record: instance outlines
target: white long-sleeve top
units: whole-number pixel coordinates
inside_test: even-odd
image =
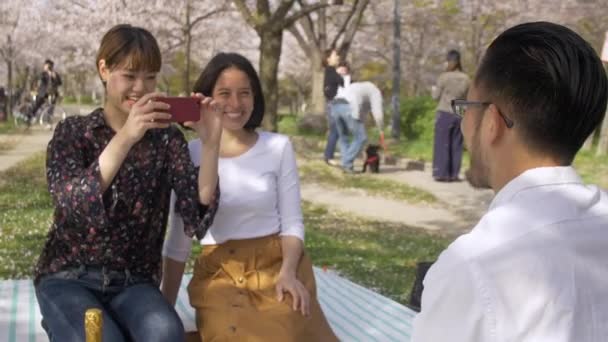
[[[287,136],[268,132],[259,132],[258,140],[248,151],[236,157],[230,158],[220,158],[218,168],[220,193],[219,206],[213,223],[201,241],[203,245],[219,244],[228,240],[256,238],[278,233],[282,236],[295,236],[304,241],[304,229],[302,217],[299,178],[292,144]],[[178,261],[187,261],[191,248],[191,240],[183,233],[181,217],[173,209],[175,199],[172,195],[168,231],[162,254]],[[202,144],[200,140],[194,140],[189,143],[190,155],[194,164],[199,166]]]
[[[383,101],[381,91],[372,82],[356,82],[350,83],[350,77],[349,75],[348,86],[345,82],[345,87],[339,87],[335,99],[343,99],[347,101],[351,107],[351,116],[357,120],[364,120],[361,116],[361,110],[362,106],[365,102],[369,103],[373,117],[379,129],[382,130],[383,126],[383,116],[382,103]]]
[[[597,187],[585,185],[572,167],[546,167],[528,170],[508,183],[496,196],[488,211],[470,233],[460,237],[443,252],[425,276],[421,312],[414,320],[413,342],[472,341],[515,342],[608,342],[608,195]]]

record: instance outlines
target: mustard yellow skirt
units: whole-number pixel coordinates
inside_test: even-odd
[[[309,317],[305,317],[298,311],[293,311],[291,297],[287,292],[282,303],[277,301],[275,285],[282,262],[281,239],[277,234],[271,236],[253,239],[228,241],[219,245],[205,246],[195,263],[193,277],[188,287],[190,302],[196,312],[196,322],[201,339],[205,342],[228,341],[295,341],[338,341],[330,327],[318,303],[314,275],[310,258],[304,253],[298,266],[297,277],[309,291],[311,299]]]

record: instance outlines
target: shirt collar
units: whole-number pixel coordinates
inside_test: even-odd
[[[103,109],[101,108],[96,108],[91,114],[87,116],[86,125],[86,129],[90,131],[100,127],[104,127],[107,126],[103,114]]]
[[[527,170],[506,184],[497,194],[490,205],[489,210],[496,208],[509,202],[520,193],[527,190],[541,186],[565,184],[571,183],[580,184],[584,183],[572,166],[561,166],[559,167],[540,167]]]

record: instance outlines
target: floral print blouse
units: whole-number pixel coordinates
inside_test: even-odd
[[[41,255],[35,268],[35,283],[44,275],[82,266],[105,268],[109,271],[127,271],[136,276],[158,283],[160,279],[161,252],[166,229],[171,190],[175,191],[178,198],[174,207],[184,219],[184,230],[187,235],[202,238],[213,220],[219,198],[219,188],[211,206],[200,205],[198,191],[198,170],[191,161],[186,140],[177,127],[149,130],[140,141],[132,147],[108,189],[102,193],[98,158],[115,133],[105,122],[101,107],[87,116],[67,118],[57,126],[47,149],[46,173],[49,190],[55,206],[54,219]]]

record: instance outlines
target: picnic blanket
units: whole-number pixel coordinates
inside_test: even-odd
[[[409,341],[415,312],[404,306],[377,293],[353,283],[331,271],[325,271],[314,268],[320,304],[332,328],[341,341],[396,341],[405,342]],[[48,338],[40,325],[41,318],[33,287],[32,280],[8,280],[0,281],[0,342],[47,342]],[[195,330],[194,311],[189,304],[186,287],[192,275],[185,275],[181,287],[176,305],[177,312],[183,321],[187,332]]]

